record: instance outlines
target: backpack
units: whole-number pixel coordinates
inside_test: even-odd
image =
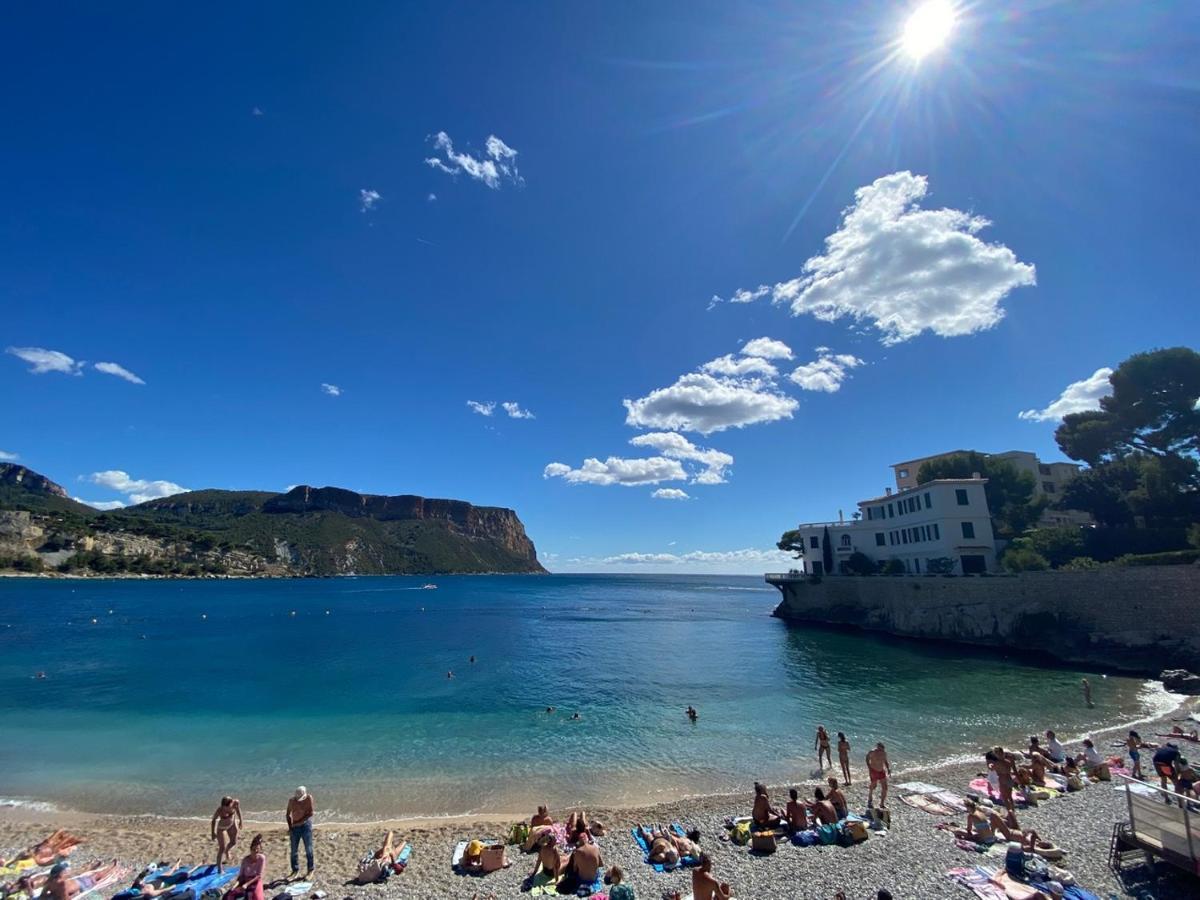
[[[391,873],[390,865],[385,864],[383,860],[376,858],[373,854],[363,858],[358,864],[355,882],[359,884],[371,884],[387,878]]]
[[[749,843],[751,837],[750,828],[750,823],[747,821],[736,822],[731,833],[731,838],[732,842],[740,846],[744,846]]]

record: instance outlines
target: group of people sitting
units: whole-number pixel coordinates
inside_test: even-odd
[[[1002,817],[990,800],[967,798],[964,802],[967,814],[966,828],[953,831],[956,838],[983,845],[990,845],[1002,839],[1010,843],[1019,843],[1026,852],[1035,853],[1049,859],[1061,858],[1062,854],[1051,842],[1043,840],[1034,829],[1023,830],[1017,821],[1015,812],[1007,809]]]
[[[801,800],[797,788],[789,789],[789,800],[783,809],[778,809],[772,806],[766,786],[756,782],[754,786],[755,795],[752,811],[753,829],[758,830],[784,828],[792,834],[820,825],[833,825],[848,816],[848,804],[836,778],[828,777],[827,788],[815,787],[812,799]]]
[[[530,882],[543,872],[557,885],[560,893],[574,893],[580,886],[594,884],[603,868],[603,858],[595,839],[606,832],[600,822],[589,822],[585,812],[571,813],[565,824],[565,846],[560,848],[559,829],[543,804],[530,820],[529,833],[523,845],[525,852],[536,852],[535,864],[529,876]]]

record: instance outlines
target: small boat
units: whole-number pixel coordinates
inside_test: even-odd
[[[422,586],[422,589],[427,590],[434,590],[439,587],[435,584],[431,583],[427,583]]]

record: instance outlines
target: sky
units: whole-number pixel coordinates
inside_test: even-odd
[[[1200,5],[1182,2],[955,2],[906,32],[917,4],[902,2],[477,3],[27,4],[11,8],[0,44],[1,112],[0,319],[0,457],[31,466],[101,508],[199,488],[282,490],[300,484],[455,498],[516,509],[550,570],[761,573],[787,564],[773,543],[798,522],[834,520],[891,483],[890,463],[949,449],[1028,450],[1059,460],[1053,428],[1064,413],[1096,406],[1110,369],[1136,351],[1198,342],[1196,215],[1200,194]]]

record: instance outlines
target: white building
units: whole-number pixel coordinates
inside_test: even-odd
[[[914,487],[859,502],[860,516],[856,520],[798,525],[804,549],[802,564],[805,574],[840,574],[844,562],[855,552],[861,552],[878,564],[897,559],[911,575],[928,573],[930,560],[947,558],[954,561],[954,574],[975,574],[996,571],[995,541],[984,488],[986,478],[936,480]],[[825,540],[826,532],[829,540],[829,559],[832,563],[832,572],[826,563]]]
[[[1053,508],[1061,495],[1066,484],[1076,476],[1082,467],[1078,464],[1067,462],[1043,462],[1035,453],[1028,451],[1009,451],[993,454],[964,450],[954,450],[892,464],[897,489],[902,490],[916,487],[919,469],[924,463],[973,452],[985,457],[1007,461],[1020,471],[1029,473],[1033,477],[1035,486],[1034,500],[1046,499],[1049,503],[1037,523],[1044,527],[1093,524],[1093,519],[1088,513],[1076,510],[1060,510]]]

